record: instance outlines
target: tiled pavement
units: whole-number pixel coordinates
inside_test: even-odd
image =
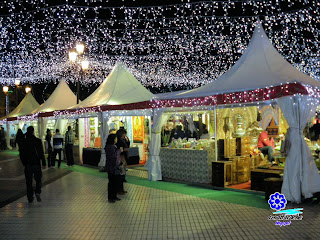
[[[73,172],[44,187],[42,196],[43,200],[41,203],[35,202],[28,205],[26,196],[0,209],[0,239],[320,239],[319,222],[320,224],[320,206],[304,206],[304,220],[296,221],[289,226],[282,227],[276,226],[274,221],[267,220],[268,215],[273,214],[270,210],[211,200],[137,185],[126,183],[125,187],[128,192],[121,201],[111,204],[107,202],[107,179],[78,172]]]
[[[18,158],[18,152],[14,150],[4,151],[0,152],[0,208],[13,201],[18,199],[26,194],[26,188],[25,183],[24,170],[23,166]],[[49,168],[43,170],[43,174],[42,183],[44,185],[48,184],[61,177],[62,177],[71,172],[70,170],[66,169],[47,169]]]

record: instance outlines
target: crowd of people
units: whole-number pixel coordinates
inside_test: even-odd
[[[201,124],[201,128],[199,123],[198,121],[194,121],[195,129],[192,133],[189,129],[189,124],[185,121],[182,123],[175,124],[171,122],[169,122],[164,125],[161,134],[161,145],[164,146],[171,142],[175,139],[180,139],[178,138],[185,139],[183,138],[190,139],[188,138],[199,139],[209,139],[211,138],[207,129],[207,128],[206,124]]]
[[[42,174],[41,165],[43,169],[47,166],[51,168],[55,167],[56,163],[56,157],[58,154],[58,163],[57,167],[60,168],[61,164],[63,148],[65,152],[68,166],[74,166],[73,152],[74,136],[70,126],[64,137],[59,133],[61,132],[57,128],[53,137],[50,129],[47,128],[45,140],[45,149],[48,154],[47,160],[46,162],[42,141],[34,135],[34,128],[29,126],[25,135],[20,128],[16,135],[16,141],[19,151],[19,155],[24,168],[27,190],[27,196],[29,203],[33,202],[35,195],[38,202],[41,202],[40,193],[41,195]],[[127,193],[124,189],[124,182],[126,182],[126,169],[130,144],[126,130],[121,127],[116,133],[112,133],[109,135],[105,144],[106,162],[105,169],[108,174],[109,183],[108,184],[108,201],[111,203],[121,200],[117,195],[123,195]],[[33,189],[32,182],[34,177],[36,185],[35,189]]]
[[[106,161],[106,165],[105,167],[108,174],[109,183],[108,184],[108,201],[111,203],[121,200],[117,195],[123,195],[127,193],[124,189],[124,182],[126,182],[125,175],[126,177],[126,168],[128,157],[128,153],[130,145],[130,142],[127,136],[126,129],[121,128],[115,133],[111,133],[108,137],[105,145]]]

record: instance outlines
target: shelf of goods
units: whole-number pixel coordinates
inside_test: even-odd
[[[165,148],[161,148],[160,155],[162,170],[162,175],[164,178],[168,178],[186,181],[186,182],[199,183],[212,183],[212,170],[211,165],[214,160],[215,154],[214,149],[210,148],[206,150],[182,149]]]
[[[250,178],[250,173],[252,162],[251,158],[248,156],[235,156],[230,158],[230,161],[232,161],[232,176],[233,184],[238,184],[246,182],[248,182]]]

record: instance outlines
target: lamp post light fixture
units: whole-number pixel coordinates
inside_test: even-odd
[[[80,55],[84,53],[85,45],[81,43],[78,43],[76,46],[76,50],[79,55],[80,53]]]
[[[89,62],[88,61],[83,59],[83,55],[85,50],[85,45],[82,43],[78,43],[75,48],[75,50],[73,50],[69,51],[69,60],[71,64],[73,64],[77,63],[80,68],[80,75],[81,81],[83,81],[83,77],[84,71],[86,71],[87,70],[89,66]],[[77,104],[79,103],[80,97],[80,86],[79,77],[77,80]]]
[[[31,92],[32,88],[31,90],[31,87],[27,86],[25,89],[26,94],[29,94],[27,93]]]
[[[21,81],[19,79],[15,79],[15,86],[18,87],[20,86]]]
[[[69,54],[69,60],[71,63],[75,63],[76,62],[78,53],[74,51],[70,51]]]
[[[10,114],[9,113],[9,95],[10,91],[9,93],[9,87],[7,86],[3,86],[3,91],[6,96],[6,115]]]
[[[4,94],[7,94],[9,90],[9,87],[7,86],[3,86],[3,90]]]
[[[86,71],[88,69],[89,65],[89,61],[85,60],[84,59],[81,63],[81,67],[82,71]]]
[[[16,90],[15,93],[16,106],[18,106],[19,102],[19,90],[22,86],[21,87],[21,82],[19,78],[16,78],[15,81]]]

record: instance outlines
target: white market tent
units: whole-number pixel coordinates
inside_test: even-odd
[[[38,102],[36,101],[31,92],[30,92],[26,94],[26,95],[16,108],[11,112],[0,120],[2,120],[10,118],[15,118],[17,117],[31,114],[32,111],[40,106]],[[7,129],[6,134],[7,147],[8,146],[10,146],[10,138],[9,127],[10,123],[8,121],[6,124]],[[23,121],[19,121],[18,125],[21,130],[24,124],[24,122]]]
[[[75,95],[64,80],[61,80],[57,87],[56,88],[47,100],[31,113],[33,114],[43,112],[51,112],[53,111],[66,109],[76,104],[77,99]]]
[[[282,84],[297,82],[320,87],[320,83],[303,73],[293,66],[282,57],[271,43],[261,25],[260,23],[256,25],[252,38],[247,48],[244,53],[231,69],[229,70],[216,80],[203,86],[177,95],[175,98],[189,98],[215,95],[223,93],[236,92],[281,85]]]
[[[4,117],[5,118],[9,118],[21,116],[32,114],[30,113],[40,106],[38,102],[36,101],[31,92],[30,92],[26,94],[26,95],[16,108],[14,110]]]
[[[88,97],[80,103],[76,105],[69,108],[70,110],[74,109],[78,109],[87,108],[98,106],[131,104],[139,102],[150,101],[154,96],[151,92],[146,89],[134,76],[122,63],[117,63],[114,67],[111,72],[96,90]],[[100,112],[97,114],[98,118],[101,123],[100,134],[102,142],[105,143],[109,132],[107,121],[108,122],[111,116],[138,116],[142,115],[147,116],[152,116],[152,110],[143,110],[143,106],[142,109],[138,110],[124,111],[116,111]],[[102,148],[101,160],[98,166],[105,166],[105,159],[104,148]],[[81,152],[81,146],[80,149]]]
[[[133,103],[147,101],[151,100],[154,96],[151,92],[146,89],[133,75],[123,64],[117,63],[111,72],[98,88],[88,97],[80,103],[72,108],[77,108],[90,107],[102,105],[117,105]]]
[[[64,80],[63,81],[62,79],[53,92],[47,100],[32,112],[32,114],[42,113],[47,112],[51,112],[53,111],[66,109],[76,104],[77,98],[76,96],[71,90],[67,84]],[[47,123],[48,119],[44,117],[39,117],[38,124],[38,126],[39,136],[41,140],[44,136]],[[56,125],[65,124],[66,124],[66,121],[59,121],[59,118],[56,124]]]
[[[293,147],[290,148],[286,161],[282,191],[288,201],[299,203],[301,202],[301,196],[308,198],[312,197],[314,193],[320,192],[320,176],[310,151],[304,139],[303,132],[308,120],[314,116],[318,103],[315,94],[320,86],[320,83],[295,68],[282,57],[273,46],[264,31],[261,25],[257,24],[250,42],[247,48],[242,56],[231,69],[216,80],[208,84],[193,90],[173,96],[168,97],[167,99],[190,99],[189,103],[193,104],[196,98],[205,98],[208,96],[222,96],[229,93],[245,93],[246,91],[260,89],[268,91],[272,87],[290,84],[300,83],[303,89],[297,89],[295,94],[286,94],[282,92],[275,97],[290,127],[288,131],[290,133],[287,137]],[[148,171],[154,174],[156,180],[161,171],[161,167],[159,155],[155,154],[154,159],[149,159]],[[155,135],[159,130],[166,117],[163,114],[164,110],[159,109],[154,118]],[[159,136],[153,136],[152,140],[150,145],[155,146],[154,150],[157,154],[160,150],[160,145]],[[222,102],[216,102],[216,104],[225,104]]]

